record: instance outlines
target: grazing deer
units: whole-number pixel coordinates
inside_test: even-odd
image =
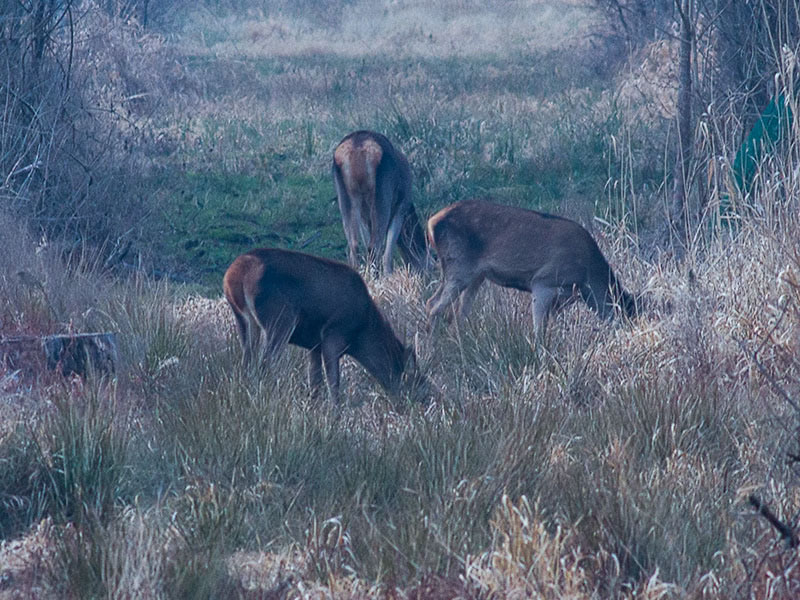
[[[473,200],[455,203],[441,210],[429,219],[427,228],[428,244],[438,253],[442,274],[440,285],[426,305],[429,322],[458,299],[455,310],[457,318],[465,317],[482,282],[487,279],[501,286],[531,292],[534,326],[538,340],[542,341],[549,314],[579,296],[603,317],[612,315],[617,307],[627,316],[634,316],[638,310],[633,297],[623,289],[591,235],[579,224],[568,219],[520,208]]]
[[[372,265],[383,248],[383,270],[385,274],[391,273],[394,248],[398,246],[406,262],[419,271],[427,268],[429,260],[426,250],[424,234],[412,201],[412,181],[410,167],[404,155],[394,147],[386,137],[378,133],[367,131],[357,131],[345,137],[335,149],[332,170],[348,248],[349,265],[357,269],[359,236],[364,237],[364,231],[368,231],[367,256],[368,264]]]
[[[242,345],[246,365],[260,349],[261,332],[265,333],[268,352],[275,355],[287,342],[309,349],[309,382],[315,391],[322,386],[322,363],[333,401],[339,401],[339,359],[344,354],[349,354],[365,367],[388,392],[397,393],[405,370],[413,371],[417,385],[428,382],[416,372],[414,353],[400,342],[370,296],[365,284],[357,272],[342,263],[298,252],[278,249],[256,249],[237,257],[226,271],[223,281],[224,294],[233,311]]]

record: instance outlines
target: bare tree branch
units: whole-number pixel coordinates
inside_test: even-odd
[[[798,541],[792,528],[788,525],[782,522],[756,495],[751,494],[748,499],[750,504],[780,533],[782,539],[786,541],[788,547],[793,548],[797,547]]]

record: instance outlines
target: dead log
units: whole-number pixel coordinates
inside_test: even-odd
[[[52,370],[58,370],[65,376],[73,374],[85,376],[91,371],[101,374],[114,374],[117,363],[117,351],[116,334],[111,332],[98,333],[66,334],[42,336],[13,336],[0,338],[0,363],[9,369],[18,369],[28,374],[34,374],[43,367]]]

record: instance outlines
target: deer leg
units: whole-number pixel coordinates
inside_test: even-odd
[[[601,319],[607,319],[613,317],[614,307],[616,303],[608,281],[600,280],[581,286],[580,290],[580,294],[589,307],[596,311]]]
[[[400,235],[404,220],[402,215],[396,214],[392,219],[388,227],[388,230],[386,238],[386,245],[384,249],[383,260],[383,267],[384,273],[389,274],[392,272],[392,261],[394,250],[397,244]]]
[[[383,265],[385,273],[391,273],[392,269],[391,259],[399,232],[402,224],[402,217],[397,225],[397,232],[390,231],[390,225],[394,225],[394,221],[401,212],[395,208],[396,192],[393,179],[376,175],[374,192],[369,205],[371,221],[370,226],[370,240],[369,244],[372,260],[376,260],[383,251]]]
[[[362,219],[360,207],[358,202],[351,204],[348,222],[346,226],[346,235],[348,243],[348,256],[351,267],[355,269],[358,267],[358,253],[359,239],[361,235],[362,223]]]
[[[247,322],[246,318],[234,308],[233,311],[237,328],[239,339],[243,354],[243,364],[247,365],[251,359],[249,351],[249,342]]]
[[[377,263],[379,255],[383,252],[383,246],[388,229],[388,214],[385,218],[373,203],[370,209],[369,238],[367,246],[368,260],[370,266],[375,265],[376,270],[378,267]]]
[[[323,381],[322,358],[322,351],[319,345],[309,351],[308,373],[309,385],[312,391],[312,394],[316,395],[322,387]]]
[[[340,378],[340,368],[339,364],[340,358],[344,352],[346,345],[335,336],[323,337],[321,348],[321,354],[330,395],[334,403],[338,404],[339,400]]]
[[[458,300],[457,317],[459,321],[463,321],[466,318],[470,311],[478,290],[483,282],[483,278],[479,277],[469,284],[466,289],[462,291]]]
[[[544,339],[547,321],[551,310],[558,295],[558,289],[553,287],[540,284],[534,284],[531,288],[534,329],[537,342],[542,343]]]
[[[278,355],[289,341],[297,322],[296,314],[291,307],[277,303],[263,297],[256,297],[253,303],[257,308],[257,323],[251,322],[250,329],[252,331],[260,328],[265,334],[265,355],[268,360],[272,359]],[[257,339],[254,346],[258,345]]]
[[[430,328],[435,317],[453,303],[467,286],[456,280],[444,280],[434,294],[426,304],[426,311],[428,315],[428,323]]]
[[[253,358],[259,355],[261,336],[262,331],[258,320],[248,313],[247,318],[243,318],[243,331],[245,332],[242,340],[243,352],[243,361],[246,366],[252,364]]]
[[[437,304],[444,288],[444,284],[440,284],[433,294],[426,303],[426,313],[428,325],[428,329],[430,330],[432,322],[432,318],[431,313],[433,306]]]
[[[338,174],[335,174],[335,181],[339,207],[342,219],[344,231],[348,246],[348,261],[351,267],[357,268],[358,264],[358,244],[360,224],[360,210],[357,203],[353,202],[339,178]]]
[[[416,210],[409,203],[408,207],[401,222],[400,232],[397,241],[397,246],[406,263],[410,265],[415,269],[421,272],[427,270],[432,264],[432,260],[425,241],[425,235],[422,230]]]

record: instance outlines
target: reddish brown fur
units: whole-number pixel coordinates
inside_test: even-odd
[[[369,240],[367,245],[368,263],[373,263],[383,250],[382,264],[384,272],[390,273],[392,269],[392,257],[396,244],[406,261],[418,270],[425,269],[429,260],[426,253],[424,235],[412,202],[412,183],[410,167],[404,155],[393,146],[385,136],[371,131],[357,131],[345,137],[335,149],[332,170],[347,243],[349,264],[355,268],[358,264],[358,243],[363,229],[369,232]]]
[[[245,363],[249,363],[259,348],[261,333],[265,331],[269,353],[278,352],[286,342],[309,349],[309,379],[313,388],[321,386],[323,362],[332,398],[338,398],[339,382],[339,358],[346,353],[361,363],[388,391],[396,391],[408,360],[413,363],[413,353],[400,342],[371,298],[361,277],[352,269],[341,263],[298,252],[276,249],[255,249],[236,258],[224,275],[223,284],[224,293],[234,313],[244,352]]]
[[[372,138],[364,138],[358,142],[351,137],[343,140],[334,152],[334,162],[343,174],[342,180],[348,195],[352,198],[367,196],[374,197],[377,169],[383,156],[383,152],[380,145]]]
[[[577,293],[602,316],[611,315],[615,307],[620,307],[630,317],[637,311],[633,299],[620,285],[591,235],[575,221],[524,209],[479,201],[465,201],[450,205],[432,216],[428,222],[427,233],[429,244],[438,254],[442,272],[441,284],[427,303],[427,312],[431,320],[458,299],[456,315],[463,318],[468,312],[475,295],[483,280],[487,279],[499,285],[532,292],[534,328],[542,337],[549,313],[573,299]]]

